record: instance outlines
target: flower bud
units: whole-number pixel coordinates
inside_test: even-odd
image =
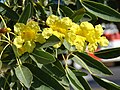
[[[4,33],[9,32],[12,30],[9,28],[0,28],[0,33]]]

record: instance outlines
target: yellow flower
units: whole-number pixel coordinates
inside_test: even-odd
[[[94,28],[92,24],[88,22],[83,22],[80,24],[80,28],[82,29],[82,36],[85,37],[87,42],[92,43],[96,42],[95,33],[95,32]]]
[[[42,36],[47,39],[53,34],[53,30],[50,28],[45,28],[42,33]]]
[[[101,36],[99,42],[100,46],[108,46],[109,42],[106,37],[102,36],[102,38]]]
[[[54,46],[54,47],[58,48],[56,47],[60,47],[63,42],[64,39],[68,31],[71,27],[73,22],[72,21],[70,18],[66,17],[65,17],[61,19],[58,17],[54,15],[52,15],[48,17],[46,21],[46,24],[51,28],[47,28],[43,29],[42,36],[43,34],[44,38],[48,39],[51,35],[55,35],[57,37],[61,40],[59,43]]]
[[[34,40],[36,35],[35,31],[31,29],[28,27],[29,28],[25,28],[24,31],[21,32],[21,36],[23,40],[28,41],[33,41]]]
[[[107,46],[109,42],[108,41],[105,37],[101,37],[103,33],[103,30],[101,25],[100,24],[95,26],[95,29],[92,24],[88,22],[82,22],[80,25],[81,30],[82,28],[82,34],[83,32],[82,36],[86,38],[86,40],[89,44],[88,45],[88,50],[91,52],[93,52],[97,49],[98,45],[103,46]]]
[[[99,23],[99,25],[96,25],[95,28],[95,33],[96,37],[100,37],[103,33],[104,32],[102,27]]]
[[[46,21],[47,25],[54,31],[56,31],[63,34],[66,34],[68,30],[72,25],[72,20],[70,19],[71,18],[65,17],[61,19],[60,19],[56,16],[54,15],[52,15],[48,17]]]
[[[104,46],[108,45],[108,41],[105,37],[101,37],[103,33],[103,30],[101,25],[100,24],[95,26],[95,28],[91,23],[87,22],[83,22],[79,25],[73,22],[72,21],[70,18],[66,17],[61,18],[61,19],[58,17],[54,15],[52,15],[47,18],[46,23],[49,27],[50,28],[47,28],[43,29],[42,36],[43,34],[44,38],[48,39],[51,35],[56,35],[54,36],[58,37],[61,41],[57,44],[52,47],[59,48],[61,46],[65,38],[67,42],[74,46],[75,46],[78,51],[82,51],[85,50],[87,43],[88,45],[88,49],[90,52],[94,52],[97,49],[98,45],[103,46]]]
[[[34,49],[36,45],[35,42],[40,42],[38,43],[42,44],[46,41],[44,37],[43,37],[41,33],[39,33],[40,29],[38,23],[34,21],[29,21],[26,25],[22,23],[17,23],[14,27],[14,31],[17,35],[14,40],[13,43],[18,49],[19,54],[21,55],[25,53],[26,52],[31,53]]]
[[[88,22],[82,22],[80,25],[81,30],[82,29],[83,36],[85,36],[91,34],[94,30],[94,28],[92,24]]]
[[[98,45],[97,43],[91,43],[93,44],[89,43],[88,46],[88,48],[89,52],[93,52],[97,49]]]
[[[49,27],[50,26],[54,25],[59,19],[60,18],[54,15],[51,15],[47,18],[46,23]]]

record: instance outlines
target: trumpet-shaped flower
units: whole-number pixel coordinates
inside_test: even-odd
[[[38,42],[42,44],[43,43],[46,41],[42,35],[43,34],[39,33],[40,29],[38,23],[34,21],[29,21],[26,25],[22,23],[17,23],[14,27],[14,32],[15,32],[17,36],[15,37],[14,42],[13,40],[14,46],[15,44],[18,49],[19,54],[21,55],[26,52],[27,52],[31,53],[34,49],[36,45],[35,46],[35,42]]]
[[[67,42],[74,46],[75,46],[78,51],[81,51],[85,50],[87,43],[88,45],[88,50],[91,52],[93,52],[97,49],[98,45],[102,46],[106,46],[108,45],[108,41],[105,37],[101,37],[103,33],[103,30],[101,25],[97,25],[94,27],[91,23],[87,22],[83,22],[79,25],[73,22],[72,21],[70,18],[66,17],[61,18],[61,19],[58,17],[54,15],[52,15],[47,18],[46,23],[49,27],[50,28],[47,28],[43,29],[42,36],[43,34],[44,38],[48,39],[51,35],[55,35],[57,37],[61,40],[58,44],[54,45],[55,48],[59,48],[63,42],[65,38]]]
[[[55,15],[51,15],[51,17],[50,15],[46,21],[47,25],[54,31],[56,31],[62,34],[66,34],[68,30],[72,25],[72,20],[67,17],[65,17],[61,19],[60,19],[56,16]]]
[[[88,45],[88,49],[90,52],[94,52],[97,48],[99,43],[100,46],[107,46],[109,42],[108,41],[105,37],[101,37],[103,33],[103,30],[101,25],[100,24],[95,26],[95,29],[92,24],[88,22],[82,22],[80,25],[81,30],[82,28],[83,35],[82,36],[86,37],[86,41],[89,43]]]
[[[51,28],[45,28],[42,33],[43,37],[44,35],[44,38],[48,39],[51,35],[54,35],[60,39],[61,40],[58,44],[57,43],[55,47],[60,47],[62,42],[63,42],[63,40],[65,37],[69,29],[72,25],[72,20],[70,18],[66,17],[65,17],[61,19],[58,17],[54,15],[52,15],[48,17],[46,21],[46,24]]]

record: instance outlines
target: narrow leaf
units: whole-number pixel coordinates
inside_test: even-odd
[[[80,76],[77,76],[78,79],[83,86],[85,90],[92,90],[88,82],[87,81],[87,80]]]
[[[19,55],[17,47],[13,44],[12,43],[12,48],[15,55],[15,57],[19,57]]]
[[[0,71],[2,67],[2,61],[0,59]]]
[[[35,89],[36,90],[52,90],[52,89],[44,85],[41,85],[41,86]]]
[[[86,10],[95,15],[105,20],[117,22],[120,22],[120,13],[108,6],[101,3],[93,2],[95,1],[84,0],[80,0],[81,3]]]
[[[91,73],[92,73],[92,72],[84,61],[76,55],[72,55],[74,56],[72,59],[72,60],[87,70]]]
[[[83,86],[81,84],[73,72],[68,68],[66,68],[67,76],[68,79],[70,83],[74,90],[84,90]]]
[[[83,9],[80,9],[74,12],[70,17],[74,22],[79,22],[80,20],[84,15],[86,11],[82,8]]]
[[[36,59],[38,63],[44,64],[48,64],[56,61],[54,57],[52,57],[54,56],[49,53],[41,50],[39,50],[35,49],[33,53],[31,54],[35,57],[33,58]]]
[[[73,10],[70,8],[64,5],[60,5],[60,9],[62,9],[63,13],[68,17],[69,17],[73,14]]]
[[[63,44],[67,50],[71,51],[75,51],[75,47],[70,45],[70,43],[68,43],[65,39],[63,43]]]
[[[84,72],[80,71],[82,70],[77,70],[77,69],[71,66],[69,66],[69,70],[70,68],[75,75],[76,76],[87,76],[88,74]]]
[[[101,86],[108,90],[120,90],[120,86],[108,80],[97,77],[99,76],[92,75],[93,79]]]
[[[56,44],[61,40],[57,38],[57,37],[53,35],[46,41],[47,42],[40,47],[41,48],[46,48],[52,46]]]
[[[97,60],[96,60],[93,58],[84,53],[76,52],[75,54],[85,62],[89,67],[97,69],[98,70],[105,74],[111,75],[112,73],[104,64]],[[91,68],[89,68],[89,69],[90,69]]]
[[[29,3],[25,8],[20,17],[18,21],[20,23],[24,23],[25,25],[27,21],[31,14],[31,3]]]
[[[18,79],[28,88],[30,88],[33,78],[31,71],[26,67],[22,65],[21,67],[19,64],[19,66],[15,68],[15,73]]]
[[[44,65],[41,69],[45,71],[49,70],[47,71],[50,71],[47,73],[51,72],[52,74],[50,75],[54,75],[59,78],[60,78],[65,75],[65,71],[61,63],[57,60],[57,61],[51,64]]]
[[[64,5],[60,5],[60,11],[62,11],[64,15],[65,16],[70,17],[72,15],[74,11],[70,8],[69,7]],[[52,7],[53,12],[54,11],[57,11],[58,5],[56,4],[51,4],[48,6]]]
[[[64,86],[54,77],[48,74],[39,68],[33,65],[29,64],[25,64],[31,71],[33,75],[38,81],[42,82],[42,84],[47,86],[51,88],[53,88],[53,90],[55,89],[56,90],[65,90]],[[33,83],[34,83],[34,82],[33,81]]]
[[[119,54],[120,50],[120,47],[116,48],[114,48],[102,50],[95,52],[94,54],[98,57],[105,59],[114,58],[120,56],[120,52]]]
[[[18,14],[10,8],[4,4],[2,3],[0,3],[0,8],[1,9],[2,7],[4,9],[2,11],[0,10],[0,15],[1,14],[4,15],[12,20],[13,20],[17,21],[19,18]]]

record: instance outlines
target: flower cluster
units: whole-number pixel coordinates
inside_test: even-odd
[[[18,49],[19,54],[21,55],[25,53],[26,52],[27,52],[31,53],[34,49],[36,45],[35,42],[38,42],[42,44],[43,43],[46,41],[40,32],[40,29],[38,23],[34,21],[29,21],[26,25],[22,23],[17,23],[14,27],[14,31],[17,36],[15,38],[13,42],[14,44]]]
[[[58,17],[54,15],[52,15],[47,18],[46,23],[49,27],[50,28],[44,28],[43,33],[42,31],[42,36],[43,34],[44,38],[48,39],[51,35],[54,35],[60,39],[60,42],[57,44],[53,46],[56,48],[60,47],[64,40],[64,39],[73,46],[75,46],[78,51],[84,51],[86,48],[87,47],[90,52],[94,52],[97,49],[98,45],[103,46],[107,46],[109,42],[108,41],[106,38],[107,37],[102,36],[103,32],[102,26],[100,24],[95,26],[95,28],[91,23],[87,22],[83,22],[79,25],[73,22],[72,21],[70,18],[66,17],[61,18],[61,19]]]
[[[72,46],[74,46],[79,52],[84,51],[87,47],[90,52],[94,52],[97,49],[98,45],[103,46],[107,46],[109,42],[108,41],[106,38],[107,37],[102,36],[103,32],[102,26],[101,25],[97,25],[94,27],[91,23],[87,22],[83,22],[79,25],[73,22],[72,21],[70,18],[66,17],[61,18],[61,20],[58,16],[52,15],[47,18],[46,23],[49,27],[50,28],[44,28],[42,32],[37,22],[33,21],[29,21],[26,25],[22,23],[17,23],[14,27],[14,31],[17,36],[15,38],[13,42],[16,46],[20,55],[25,54],[23,53],[27,52],[31,53],[34,49],[36,45],[35,42],[40,42],[38,43],[43,44],[46,40],[44,39],[48,39],[50,36],[54,35],[60,39],[60,41],[59,43],[54,45],[53,47],[55,48],[59,48],[65,40]],[[39,32],[41,31],[42,33]]]

